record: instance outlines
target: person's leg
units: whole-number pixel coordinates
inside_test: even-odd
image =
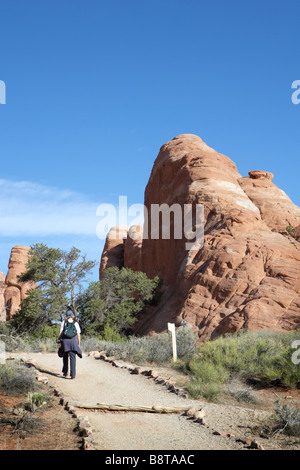
[[[74,351],[70,351],[70,372],[71,378],[75,378],[76,374],[76,353]]]
[[[64,376],[67,376],[68,372],[68,364],[69,354],[68,352],[64,354],[63,359],[63,367],[62,371]]]

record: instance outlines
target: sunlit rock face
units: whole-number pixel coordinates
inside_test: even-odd
[[[268,329],[275,330],[290,330],[298,327],[300,320],[300,228],[300,210],[283,191],[272,183],[273,174],[267,171],[251,170],[247,177],[242,177],[233,161],[206,145],[199,136],[192,135],[180,135],[162,146],[156,159],[145,192],[145,205],[148,217],[145,232],[140,228],[135,241],[129,240],[129,229],[120,228],[123,234],[117,245],[108,237],[101,261],[101,274],[107,266],[116,265],[144,271],[149,277],[159,276],[163,282],[163,294],[159,305],[140,317],[136,327],[136,334],[149,334],[166,331],[168,321],[180,325],[183,320],[191,324],[203,341],[230,332],[235,332],[243,328],[254,330]],[[184,213],[184,205],[203,206],[204,239],[200,247],[188,250],[185,237],[175,238],[173,222],[171,222],[171,239],[151,238],[151,207],[156,204],[179,205]],[[296,227],[291,234],[286,231],[287,226]]]

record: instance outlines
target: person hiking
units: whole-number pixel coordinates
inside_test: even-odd
[[[70,359],[70,373],[71,379],[75,379],[76,375],[76,354],[82,359],[82,352],[80,348],[80,336],[81,332],[79,324],[75,320],[73,312],[69,309],[66,314],[66,319],[62,322],[57,340],[60,345],[58,352],[59,357],[62,357],[63,361],[63,367],[62,372],[64,377],[66,378],[68,374],[69,366],[69,357]]]

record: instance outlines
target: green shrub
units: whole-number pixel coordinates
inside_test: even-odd
[[[121,337],[119,333],[117,333],[114,329],[110,327],[109,323],[107,322],[105,325],[101,334],[101,339],[104,341],[121,342],[125,341],[125,339]]]
[[[84,352],[99,351],[106,348],[102,347],[105,343],[103,341],[98,338],[100,337],[94,336],[87,336],[85,335],[81,337],[81,348]]]
[[[169,333],[165,333],[147,337],[130,337],[121,341],[117,337],[117,341],[105,341],[99,338],[87,337],[83,337],[81,343],[83,351],[102,350],[106,350],[107,354],[125,360],[137,363],[153,363],[158,364],[169,363],[173,358],[171,337]],[[197,343],[196,336],[189,327],[184,326],[177,329],[176,335],[177,339],[177,352],[179,358],[186,357],[190,357],[197,351]]]
[[[290,333],[265,331],[257,332],[247,332],[243,331],[236,334],[220,338],[216,340],[205,343],[199,349],[202,360],[208,360],[225,368],[231,374],[235,373],[242,377],[246,381],[264,386],[273,385],[282,385],[292,387],[300,386],[300,368],[292,362],[292,352],[291,345],[294,339],[299,339],[299,332],[295,331]]]
[[[19,352],[17,351],[27,352],[31,351],[31,347],[27,339],[22,337],[19,337],[11,335],[7,335],[3,337],[1,337],[1,339],[5,344],[5,351],[8,352]]]
[[[186,387],[189,394],[191,398],[198,399],[199,397],[203,397],[208,401],[217,402],[222,394],[222,388],[220,383],[216,383],[212,381],[206,383],[200,380],[193,379]]]
[[[57,350],[57,345],[56,340],[52,339],[34,339],[36,340],[31,340],[29,343],[30,351],[33,352],[40,352],[47,353],[56,352]]]
[[[187,386],[187,389],[192,398],[198,398],[201,396],[205,398],[210,401],[214,401],[218,399],[222,392],[222,388],[223,384],[228,377],[228,373],[225,368],[220,365],[213,364],[212,362],[195,359],[190,362],[189,367],[192,378],[191,379]]]
[[[219,338],[213,341],[209,341],[201,345],[198,350],[198,356],[180,365],[181,369],[190,376],[190,382],[187,387],[190,394],[193,398],[204,397],[208,399],[217,399],[229,378],[235,377],[244,382],[261,386],[272,386],[277,385],[291,387],[300,387],[300,367],[292,362],[292,355],[294,351],[291,347],[293,341],[299,338],[299,332],[274,332],[268,331],[252,332],[242,331],[235,334]],[[247,391],[241,389],[240,393],[235,393],[236,397],[247,400],[252,399]]]
[[[35,385],[35,377],[33,373],[23,365],[11,363],[11,361],[0,365],[0,387],[3,391],[12,395],[19,395],[33,390]]]
[[[50,326],[48,325],[44,326],[40,333],[39,331],[38,338],[43,339],[56,340],[58,336],[60,329],[60,325],[58,324],[54,324]]]
[[[295,436],[300,437],[300,410],[295,406],[281,405],[280,400],[277,400],[275,404],[276,404],[275,411],[275,417],[274,415],[276,425],[275,426],[275,433],[282,432],[290,436]]]
[[[27,397],[29,405],[41,406],[44,403],[48,401],[48,397],[47,397],[42,393],[34,392],[30,392]]]
[[[197,351],[197,347],[198,337],[196,332],[192,328],[188,326],[179,327],[176,332],[177,354],[179,358],[185,358],[185,359],[193,357]]]

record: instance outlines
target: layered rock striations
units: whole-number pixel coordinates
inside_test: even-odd
[[[23,246],[15,246],[11,251],[8,267],[8,272],[6,276],[2,273],[0,273],[0,321],[5,321],[10,319],[18,310],[22,301],[26,296],[28,290],[36,287],[36,284],[31,282],[26,282],[22,283],[18,281],[18,276],[24,272],[26,268],[26,264],[28,260],[28,253],[30,248]]]
[[[154,164],[145,192],[145,205],[148,215],[144,236],[133,243],[126,227],[118,253],[118,264],[109,254],[109,249],[103,250],[101,272],[109,265],[123,266],[141,270],[151,277],[158,275],[164,282],[164,292],[160,303],[151,314],[145,315],[138,321],[136,334],[145,334],[166,331],[168,322],[175,322],[177,326],[184,320],[190,323],[198,332],[200,340],[207,340],[229,332],[235,332],[243,328],[254,330],[268,329],[277,330],[291,330],[300,326],[300,244],[297,239],[300,223],[300,210],[281,189],[272,183],[273,174],[265,171],[250,171],[247,177],[241,176],[232,160],[209,147],[196,135],[181,135],[162,146]],[[192,205],[194,212],[197,205],[203,206],[204,241],[203,246],[187,251],[185,237],[175,239],[171,220],[171,236],[170,240],[151,237],[151,207],[156,204],[179,205],[183,209],[185,205]],[[295,228],[290,235],[286,230],[287,226]]]

